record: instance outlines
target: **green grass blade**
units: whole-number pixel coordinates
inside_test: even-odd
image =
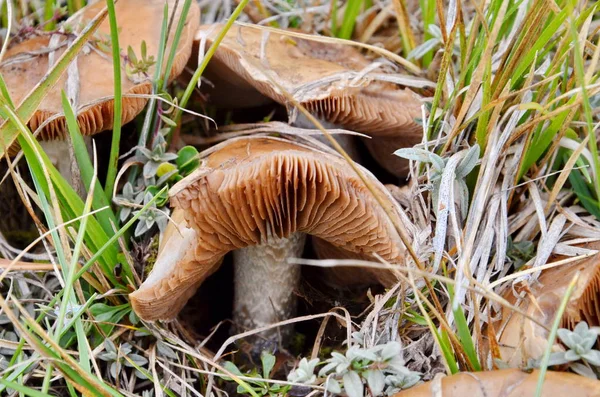
[[[27,396],[32,397],[51,397],[49,394],[43,393],[34,389],[32,389],[21,384],[17,383],[4,379],[0,379],[0,383],[7,387],[11,388]]]
[[[51,180],[55,187],[57,195],[61,205],[61,210],[67,220],[77,218],[83,211],[83,203],[81,199],[69,184],[54,167],[51,162],[29,130],[11,109],[5,107],[0,109],[0,116],[10,119],[8,124],[13,125],[21,133],[18,137],[20,143],[27,160],[31,173],[37,177],[43,191],[48,194],[48,188],[45,176],[38,159],[38,153],[45,166],[49,170]],[[92,252],[96,252],[109,239],[93,216],[89,221],[88,229],[86,235],[86,245]],[[118,281],[112,271],[112,267],[118,262],[117,257],[117,248],[113,245],[105,250],[103,255],[97,259],[106,276],[113,284],[118,285]]]
[[[70,137],[72,141],[77,162],[80,169],[82,180],[88,192],[91,190],[91,185],[92,179],[94,179],[93,199],[93,208],[98,209],[108,207],[108,209],[102,212],[97,214],[96,218],[107,235],[112,234],[113,230],[111,224],[118,225],[117,220],[105,195],[103,194],[101,185],[94,177],[94,169],[86,145],[80,132],[75,114],[64,91],[62,91],[62,103]]]
[[[106,0],[108,12],[110,28],[111,43],[113,62],[114,92],[114,113],[112,137],[110,154],[104,192],[108,201],[111,201],[117,172],[121,131],[122,111],[122,97],[121,74],[121,59],[118,33],[118,29],[114,4],[114,0]]]
[[[188,13],[191,6],[192,0],[185,0],[175,33],[171,46],[171,50],[166,64],[165,71],[163,78],[163,89],[166,89],[167,84],[177,51],[178,50],[177,45],[179,42],[181,35],[186,23]],[[176,10],[172,10],[173,14],[174,14]]]
[[[562,317],[571,296],[579,278],[579,273],[578,271],[569,284],[559,307],[555,315],[554,321],[548,337],[546,349],[545,350],[540,365],[540,371],[535,393],[535,397],[541,397],[543,384],[547,370],[550,357],[556,338],[558,329],[562,320]]]
[[[87,25],[81,33],[66,50],[51,69],[23,101],[16,110],[19,119],[29,121],[46,95],[52,89],[68,66],[86,43],[92,36],[105,17],[107,13],[105,8]],[[17,126],[13,123],[4,122],[0,127],[0,158],[3,157],[8,147],[10,147],[17,137],[19,133]]]
[[[338,33],[339,38],[347,39],[351,39],[353,31],[355,26],[356,20],[361,10],[363,4],[363,0],[348,0],[344,14],[342,25]]]

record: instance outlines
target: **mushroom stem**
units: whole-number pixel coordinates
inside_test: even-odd
[[[290,318],[295,314],[296,304],[296,298],[294,291],[300,280],[300,265],[287,264],[287,258],[301,257],[306,237],[304,233],[296,232],[285,238],[269,237],[267,242],[261,245],[251,246],[234,251],[234,274],[235,286],[234,309],[234,322],[243,331],[263,327]],[[278,328],[273,328],[257,334],[263,342],[256,340],[254,344],[254,350],[258,352],[266,349],[278,347],[278,343],[284,344],[291,336],[293,327],[289,326]]]

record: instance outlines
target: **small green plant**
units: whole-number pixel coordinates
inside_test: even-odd
[[[138,59],[132,47],[129,45],[127,51],[128,63],[126,66],[126,74],[130,77],[136,74],[141,74],[148,75],[150,67],[157,63],[154,56],[147,56],[147,46],[145,41],[142,40],[140,54],[141,52],[141,59]]]
[[[134,368],[135,376],[140,379],[147,379],[146,375],[141,371],[138,368],[145,366],[148,362],[146,358],[132,352],[132,348],[130,344],[127,343],[121,344],[118,350],[114,344],[110,339],[106,339],[105,344],[104,342],[105,351],[98,354],[98,358],[106,362],[110,363],[109,372],[111,377],[116,380],[124,367]]]
[[[406,159],[432,164],[432,172],[430,178],[432,186],[433,207],[437,214],[439,200],[443,182],[447,173],[451,178],[453,173],[453,180],[448,180],[449,183],[454,182],[454,188],[457,190],[454,196],[460,198],[460,211],[463,219],[466,218],[469,201],[469,191],[466,182],[466,178],[475,167],[479,160],[480,148],[477,143],[468,149],[459,152],[448,158],[443,158],[432,152],[418,148],[405,148],[399,149],[393,154]],[[451,163],[453,167],[446,167]]]
[[[586,322],[582,321],[576,325],[573,331],[563,328],[559,329],[557,333],[561,341],[569,349],[562,352],[553,352],[550,357],[549,365],[558,365],[569,364],[569,368],[581,375],[596,379],[598,378],[598,367],[600,367],[600,351],[593,348],[597,341],[600,334],[600,327],[594,327],[590,328]]]
[[[363,339],[360,333],[354,333],[353,340],[358,343],[349,348],[346,353],[332,352],[330,358],[325,361],[325,366],[319,371],[318,377],[313,374],[319,360],[315,359],[308,361],[305,357],[301,360],[298,367],[287,376],[289,381],[310,385],[319,383],[326,387],[327,391],[334,394],[345,394],[351,397],[363,397],[365,393],[365,385],[369,389],[371,396],[383,395],[390,396],[404,389],[415,385],[420,379],[420,374],[406,368],[404,360],[402,356],[400,343],[394,341],[368,348],[363,347],[359,342]]]
[[[286,395],[290,388],[289,385],[275,384],[260,380],[261,379],[269,379],[276,361],[276,357],[264,350],[261,354],[262,373],[260,373],[255,369],[244,375],[235,364],[229,361],[224,364],[224,368],[228,371],[237,376],[242,376],[257,379],[255,380],[246,380],[252,391],[261,396],[269,396],[273,397],[281,395]],[[239,384],[237,390],[237,392],[241,394],[248,394],[249,391],[245,385]],[[231,380],[230,378],[226,378],[224,379]]]

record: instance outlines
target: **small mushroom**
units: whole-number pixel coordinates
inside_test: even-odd
[[[469,373],[460,373],[452,376],[440,377],[396,394],[392,397],[432,397],[436,396],[451,397],[529,397],[535,395],[540,372],[536,370],[529,372],[516,369],[507,369],[505,370],[489,371]],[[548,371],[545,375],[541,396],[546,397],[590,397],[600,395],[600,382],[592,379],[570,373]]]
[[[548,334],[547,329],[551,328],[555,315],[574,276],[579,272],[578,281],[570,297],[561,321],[561,327],[573,329],[578,322],[585,321],[591,326],[600,326],[600,252],[588,258],[552,268],[543,271],[535,285],[529,287],[529,291],[517,305],[521,309],[545,327],[539,325],[508,307],[502,309],[502,319],[499,323],[494,325],[503,361],[507,362],[512,367],[517,367],[526,362],[529,358],[536,359],[541,358],[547,346]],[[510,287],[504,297],[513,305],[517,300]],[[585,247],[596,250],[600,249],[600,243],[592,243]],[[563,257],[555,258],[555,260],[566,259]]]
[[[109,21],[105,20],[97,30],[95,43],[88,44],[57,83],[48,93],[28,123],[33,132],[41,127],[39,134],[40,140],[55,143],[45,144],[49,151],[55,152],[58,168],[67,173],[70,165],[68,146],[65,140],[68,135],[61,99],[61,90],[67,92],[77,111],[77,121],[83,136],[90,136],[99,132],[112,129],[114,114],[114,83],[112,55],[101,51],[100,44],[110,45],[110,32]],[[130,96],[137,94],[151,94],[154,67],[149,61],[145,71],[135,70],[126,74],[127,60],[125,56],[130,45],[138,60],[142,61],[141,48],[145,41],[147,61],[152,57],[156,60],[160,38],[160,28],[164,14],[165,0],[120,0],[115,6],[119,36],[119,44],[123,50],[122,68],[122,124],[127,123],[143,110],[148,98]],[[6,53],[5,60],[0,66],[0,73],[5,81],[14,104],[20,103],[43,78],[52,64],[52,59],[58,59],[67,48],[70,38],[68,34],[57,33],[51,36],[36,36],[13,46]],[[199,9],[196,2],[192,2],[169,77],[169,82],[181,73],[191,53],[194,34],[199,24]],[[106,5],[100,1],[86,7],[66,22],[73,30],[78,30],[97,15]],[[165,60],[170,52],[175,29],[172,29],[165,53]],[[177,0],[168,0],[170,19]],[[10,155],[16,154],[19,145],[13,144],[9,150]],[[182,9],[179,5],[174,16],[176,21]]]
[[[291,36],[287,31],[267,32],[253,26],[234,26],[229,31],[217,49],[207,68],[207,76],[215,82],[215,89],[207,89],[214,103],[230,106],[247,106],[260,103],[261,99],[257,92],[287,107],[289,101],[276,85],[262,72],[268,70],[274,80],[311,113],[330,123],[352,130],[371,135],[372,139],[364,139],[377,161],[394,175],[407,176],[408,161],[394,156],[393,152],[400,147],[410,147],[422,141],[422,126],[415,120],[422,117],[421,109],[422,101],[416,90],[435,87],[432,83],[419,77],[369,72],[372,63],[352,46],[320,42]],[[200,28],[196,38],[199,42],[206,37],[208,47],[223,25],[208,25]],[[411,84],[415,89],[404,88],[384,80],[389,80]],[[291,122],[296,122],[296,117],[293,107],[288,107]]]
[[[287,263],[288,258],[301,256],[306,233],[315,236],[348,252],[372,258],[375,253],[392,264],[399,264],[405,256],[405,249],[396,230],[384,211],[350,166],[340,157],[280,138],[256,136],[229,140],[211,149],[200,168],[173,187],[169,193],[175,216],[185,219],[178,224],[181,233],[173,232],[177,228],[172,224],[153,270],[139,289],[130,295],[133,308],[141,318],[148,321],[173,319],[205,278],[218,269],[224,254],[234,250],[235,282],[234,319],[237,324],[250,328],[256,328],[289,318],[294,312],[294,291],[299,279],[299,267]],[[364,272],[387,284],[395,282],[394,276],[387,270],[364,269]],[[385,189],[368,171],[364,170],[383,197],[388,197]],[[262,335],[273,340],[276,336],[277,329]]]

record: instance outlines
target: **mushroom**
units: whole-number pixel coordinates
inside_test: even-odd
[[[470,373],[465,372],[445,377],[440,377],[396,394],[392,397],[432,397],[436,396],[451,397],[529,397],[535,395],[540,372],[539,370],[530,371],[524,371],[516,369],[501,370]],[[545,375],[541,396],[546,397],[590,397],[600,395],[600,382],[592,379],[570,373],[548,371]]]
[[[76,61],[48,93],[28,123],[33,132],[40,127],[39,136],[43,145],[58,162],[57,166],[64,174],[68,174],[70,160],[67,154],[68,146],[66,139],[68,135],[61,99],[61,91],[69,92],[77,112],[77,121],[83,136],[90,136],[99,132],[112,129],[114,114],[114,82],[112,57],[99,49],[97,45],[89,45],[77,56]],[[6,53],[5,60],[0,66],[0,73],[5,81],[10,95],[14,103],[20,103],[43,78],[52,64],[52,58],[57,60],[67,47],[69,35],[56,34],[51,36],[36,36],[13,46]],[[165,0],[122,0],[115,4],[120,46],[126,51],[130,45],[138,59],[142,59],[141,52],[142,42],[145,42],[147,57],[156,60],[160,38],[160,28],[164,14]],[[150,94],[152,89],[151,77],[155,66],[151,66],[144,72],[122,73],[122,124],[131,121],[145,106],[147,98],[131,96],[138,94]],[[194,33],[199,23],[199,9],[196,2],[192,2],[169,76],[169,82],[181,73],[191,53]],[[67,22],[74,30],[90,21],[105,6],[104,2],[97,2],[84,8]],[[99,27],[96,34],[99,43],[110,37],[109,21],[105,20]],[[165,54],[169,54],[175,29],[172,29]],[[177,0],[168,0],[169,11],[171,16]],[[15,142],[9,150],[10,155],[15,155],[19,148]],[[178,7],[175,15],[176,21],[183,7]],[[126,62],[123,58],[123,68]]]
[[[579,272],[578,281],[570,297],[561,320],[561,327],[573,329],[578,322],[585,321],[591,326],[600,326],[600,252],[591,257],[542,271],[537,283],[529,287],[529,291],[521,301],[517,302],[517,306],[531,317],[537,320],[543,327],[515,312],[510,307],[502,308],[502,320],[493,326],[497,333],[496,337],[499,343],[502,359],[512,367],[517,367],[526,362],[529,358],[536,359],[541,358],[547,346],[548,333],[547,329],[551,329],[554,318],[568,287],[576,273]],[[513,305],[517,301],[511,287],[503,296]],[[596,250],[600,249],[600,243],[596,242],[584,247]],[[565,257],[554,258],[560,260]]]
[[[231,139],[212,148],[200,168],[173,187],[169,193],[175,219],[185,219],[171,224],[153,270],[138,290],[130,295],[134,311],[146,321],[173,319],[202,282],[218,268],[225,254],[234,250],[235,283],[234,322],[248,328],[256,328],[289,318],[294,312],[294,291],[300,275],[297,265],[288,264],[286,259],[302,255],[305,234],[315,236],[348,252],[373,258],[376,253],[392,264],[399,264],[405,256],[405,248],[390,219],[349,165],[340,157],[283,139],[265,136],[255,136]],[[365,273],[388,286],[397,280],[389,270],[364,269]],[[368,171],[362,170],[378,189],[377,193],[389,201],[395,216],[399,216],[386,190]],[[277,330],[271,330],[261,335],[271,341],[277,337]]]
[[[231,27],[215,52],[207,68],[206,76],[215,83],[214,89],[207,88],[213,103],[230,106],[247,106],[262,102],[259,93],[285,106],[289,104],[288,98],[278,89],[278,84],[289,93],[303,106],[313,114],[332,124],[371,135],[373,139],[366,139],[367,146],[386,169],[399,176],[407,176],[408,161],[394,156],[393,152],[400,147],[410,147],[422,141],[422,126],[415,120],[421,117],[422,97],[412,90],[387,81],[393,81],[412,86],[415,90],[434,87],[433,83],[417,77],[386,73],[372,73],[372,63],[352,46],[320,42],[292,36],[290,32],[269,28],[270,32],[248,25]],[[207,25],[200,28],[196,37],[197,42],[205,38],[209,46],[223,25]],[[293,108],[288,108],[291,122],[296,122],[296,116]],[[267,69],[276,84],[263,73]]]

